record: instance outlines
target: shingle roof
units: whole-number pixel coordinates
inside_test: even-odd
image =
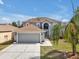
[[[16,31],[20,32],[39,32],[43,31],[43,30],[29,23],[27,23],[26,26],[25,26],[21,28],[18,28],[20,29]]]
[[[3,31],[16,31],[17,28],[18,30],[18,28],[11,25],[5,24],[0,24],[0,32]]]

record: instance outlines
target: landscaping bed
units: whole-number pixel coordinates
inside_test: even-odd
[[[77,55],[73,56],[71,56],[70,52],[72,52],[71,46],[70,43],[67,42],[63,40],[60,40],[58,45],[48,46],[41,46],[41,59],[59,59],[59,58],[62,59],[63,56],[67,58],[66,59],[70,58],[68,59],[75,59],[73,58],[78,59],[79,59],[78,56],[79,58],[79,53],[75,54]],[[78,52],[79,52],[79,43],[77,46],[77,52]],[[51,57],[51,56],[55,56],[55,57]],[[51,40],[52,44],[54,43],[52,42]],[[60,53],[60,54],[59,55],[59,53]],[[57,55],[55,55],[55,54],[56,54]],[[63,55],[62,56],[62,54],[63,54]],[[61,57],[62,58],[60,58],[60,57]]]
[[[66,53],[67,58],[70,59],[79,59],[79,53],[77,51],[76,55],[74,55],[73,57],[72,52],[67,52],[69,53]]]

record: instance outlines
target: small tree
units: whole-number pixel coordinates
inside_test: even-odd
[[[12,22],[12,25],[16,27],[17,27],[17,26],[16,22]]]
[[[52,41],[53,39],[54,44],[58,44],[58,42],[60,38],[60,33],[61,25],[59,24],[57,24],[53,26],[51,36]]]

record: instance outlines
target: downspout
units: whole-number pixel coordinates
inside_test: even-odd
[[[16,41],[18,44],[18,32],[16,35]]]

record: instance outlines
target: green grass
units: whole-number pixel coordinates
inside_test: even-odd
[[[70,43],[66,42],[63,40],[59,40],[59,41],[58,45],[53,45],[53,44],[52,40],[51,42],[53,46],[41,46],[41,56],[44,56],[48,53],[53,51],[54,50],[65,52],[72,52],[72,49],[70,48],[72,48]],[[79,43],[77,46],[77,52],[79,52]],[[44,57],[41,57],[41,59],[44,59]],[[45,57],[45,59],[46,59],[46,58]]]

